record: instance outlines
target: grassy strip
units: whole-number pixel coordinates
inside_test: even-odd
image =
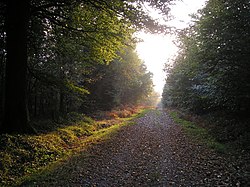
[[[221,153],[225,153],[227,152],[227,148],[225,144],[220,143],[210,134],[209,133],[207,129],[200,127],[193,122],[185,120],[181,118],[178,112],[174,111],[170,111],[170,115],[173,119],[175,123],[182,125],[183,129],[192,137],[200,141],[206,145],[210,148],[214,149],[217,152]]]
[[[95,132],[90,136],[79,141],[80,145],[71,150],[69,154],[56,161],[50,163],[46,166],[36,171],[30,175],[25,175],[15,182],[14,186],[32,186],[32,181],[41,181],[45,180],[50,176],[53,171],[57,170],[65,165],[69,159],[70,159],[83,154],[82,151],[87,148],[87,147],[102,141],[108,140],[111,136],[118,132],[120,128],[120,127],[125,125],[125,123],[121,124],[118,124],[99,130]]]
[[[141,109],[138,113],[126,118],[121,118],[115,119],[115,122],[111,126],[102,124],[107,124],[111,121],[102,121],[98,122],[94,121],[89,118],[76,122],[72,125],[60,128],[52,132],[35,136],[21,135],[10,135],[6,134],[0,136],[0,186],[12,186],[21,184],[23,181],[30,180],[44,172],[49,171],[73,155],[80,153],[80,151],[85,149],[89,145],[108,139],[112,135],[122,126],[127,125],[132,123],[131,120],[142,116],[149,111]]]

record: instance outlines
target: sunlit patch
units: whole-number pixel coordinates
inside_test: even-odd
[[[164,66],[164,65],[168,60],[170,58],[177,52],[177,47],[173,44],[172,39],[170,36],[159,35],[155,35],[149,34],[141,33],[137,36],[143,39],[143,42],[139,43],[136,48],[140,58],[144,61],[149,71],[153,73],[154,74],[153,81],[155,86],[155,90],[160,93],[161,93],[165,82],[165,74],[163,70]]]
[[[156,35],[141,33],[137,33],[137,37],[142,38],[143,42],[137,44],[136,49],[138,53],[140,58],[144,61],[147,66],[148,70],[154,74],[153,81],[155,86],[155,90],[160,93],[162,93],[162,90],[165,83],[165,73],[163,72],[164,64],[168,62],[177,52],[177,48],[172,41],[174,37],[170,35]],[[174,19],[166,23],[167,25],[175,27],[179,29],[183,29],[189,25],[191,20],[190,14],[193,14],[205,4],[206,0],[192,0],[194,1],[186,0],[181,1],[177,1],[174,5],[171,6],[171,13]],[[156,13],[158,12],[152,12],[155,10],[151,9],[148,11],[152,11],[151,15],[155,18],[159,18],[162,16]]]

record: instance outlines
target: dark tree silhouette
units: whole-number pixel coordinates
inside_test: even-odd
[[[7,54],[6,73],[5,104],[4,106],[5,110],[4,121],[1,127],[1,132],[17,132],[26,133],[31,132],[31,128],[27,125],[29,120],[27,106],[27,95],[26,91],[27,81],[27,39],[28,25],[30,13],[30,0],[8,0],[6,3],[6,33],[7,37],[6,41],[7,45]]]

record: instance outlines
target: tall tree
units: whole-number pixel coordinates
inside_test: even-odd
[[[203,112],[209,113],[212,112],[223,112],[233,117],[241,116],[242,120],[248,116],[250,103],[249,94],[250,88],[249,83],[249,50],[250,52],[249,37],[250,21],[249,17],[250,3],[246,0],[209,0],[204,9],[200,10],[199,18],[195,23],[193,27],[185,31],[181,36],[181,54],[176,58],[174,66],[169,72],[164,92],[164,97],[165,103],[193,111],[198,113]]]
[[[108,110],[114,107],[125,105],[134,105],[142,103],[148,99],[151,94],[153,90],[152,73],[147,71],[147,69],[143,62],[139,58],[134,49],[130,47],[126,47],[123,53],[120,53],[118,58],[114,60],[108,65],[100,65],[99,68],[100,79],[95,83],[91,87],[92,94],[88,97],[95,102],[99,109]]]
[[[169,1],[163,0],[151,0],[143,1],[139,0],[135,1],[126,1],[116,0],[111,2],[106,0],[102,1],[87,0],[77,1],[64,0],[56,1],[46,0],[42,1],[36,0],[29,1],[29,0],[20,1],[16,0],[5,0],[4,2],[6,9],[6,23],[5,21],[7,39],[6,41],[7,45],[6,49],[7,53],[6,74],[5,114],[4,121],[1,125],[1,132],[30,132],[31,130],[28,124],[27,97],[27,66],[28,54],[27,50],[28,40],[32,41],[31,35],[35,36],[31,26],[32,22],[36,18],[40,24],[44,39],[39,42],[48,39],[48,35],[56,26],[65,32],[73,32],[84,33],[86,37],[93,32],[97,32],[96,36],[100,36],[95,28],[97,21],[94,17],[91,21],[89,25],[93,24],[93,27],[75,27],[69,24],[70,18],[75,8],[80,7],[84,12],[84,7],[93,7],[97,12],[100,11],[106,12],[106,16],[112,17],[116,17],[119,22],[134,30],[143,29],[152,32],[164,32],[166,27],[160,25],[149,16],[143,9],[143,3],[148,2],[151,6],[162,9],[163,6],[158,5],[168,5]],[[110,61],[115,57],[113,51],[106,48],[99,47],[97,43],[97,48],[92,49],[103,53],[106,58]],[[39,54],[40,59],[54,57],[50,54]],[[89,18],[78,14],[74,19],[82,20]],[[120,37],[119,33],[113,33],[113,37]],[[96,38],[90,35],[94,43]],[[41,48],[47,47],[40,43]],[[107,43],[111,48],[113,43]],[[28,57],[33,59],[33,54]]]
[[[30,1],[28,0],[18,1],[20,0],[8,0],[7,3],[6,16],[7,54],[6,72],[5,105],[5,110],[4,121],[1,127],[1,132],[19,132],[24,133],[32,131],[28,124],[29,116],[28,118],[27,101],[27,44],[28,26],[30,14]]]

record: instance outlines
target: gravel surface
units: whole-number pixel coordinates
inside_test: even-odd
[[[106,187],[129,186],[189,186],[248,186],[247,181],[243,182],[239,181],[240,169],[235,163],[230,163],[226,155],[220,155],[192,140],[183,132],[180,126],[173,123],[171,119],[165,112],[155,110],[148,113],[143,117],[135,120],[135,124],[124,127],[108,141],[99,143],[91,147],[80,156],[75,157],[68,161],[63,167],[59,168],[44,180],[36,182],[28,186],[91,186]]]

